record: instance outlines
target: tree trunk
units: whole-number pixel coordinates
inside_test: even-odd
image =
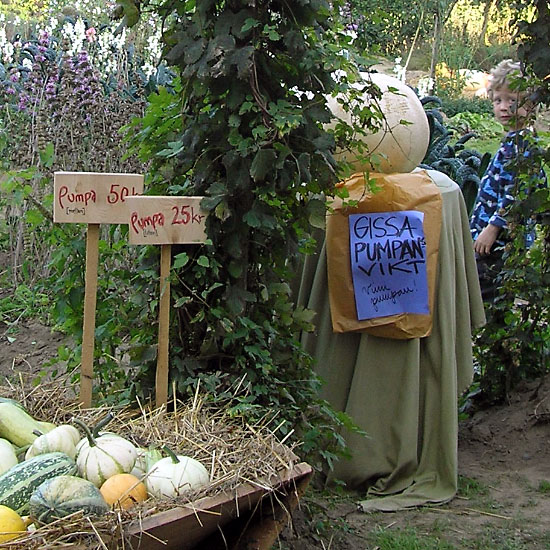
[[[478,40],[478,47],[484,46],[485,44],[486,37],[489,20],[490,12],[495,0],[487,0],[485,4],[483,15],[483,19],[482,26]]]
[[[432,95],[435,93],[436,81],[436,66],[438,61],[440,40],[441,40],[441,24],[439,11],[434,14],[434,35],[433,40],[431,61],[430,72],[430,76],[432,83],[430,92]]]

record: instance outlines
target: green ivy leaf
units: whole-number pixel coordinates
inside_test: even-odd
[[[189,261],[189,256],[187,253],[183,252],[184,253],[177,254],[174,259],[172,266],[174,269],[178,269],[184,267]]]
[[[275,26],[269,25],[265,25],[263,31],[263,33],[270,39],[268,40],[277,41],[281,39],[281,35],[276,30]]]
[[[241,121],[240,117],[234,114],[231,114],[228,120],[228,124],[230,127],[237,128],[239,127]]]
[[[244,23],[241,29],[241,33],[245,33],[254,28],[256,28],[262,23],[256,19],[252,18],[247,18]]]
[[[243,266],[241,262],[238,262],[234,260],[229,263],[228,270],[231,276],[237,279],[238,278],[242,275],[243,270]]]
[[[259,149],[252,162],[250,170],[250,174],[255,182],[263,181],[272,168],[277,158],[276,152],[272,149]]]
[[[300,179],[301,183],[310,183],[311,179],[310,167],[311,157],[309,153],[302,153],[298,158],[298,165],[300,172]]]
[[[253,210],[248,211],[243,217],[243,221],[248,225],[251,227],[257,228],[261,226],[261,222],[260,218],[257,213]]]
[[[307,205],[307,210],[308,220],[312,227],[323,229],[325,228],[327,207],[325,201],[321,199],[310,199]]]

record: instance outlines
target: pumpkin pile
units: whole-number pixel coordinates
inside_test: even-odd
[[[61,386],[49,387],[45,384],[32,389],[30,396],[16,392],[10,398],[0,397],[0,545],[15,549],[60,548],[73,541],[95,549],[95,537],[99,538],[98,548],[116,548],[128,525],[156,512],[195,502],[199,498],[230,492],[244,482],[254,479],[265,479],[293,466],[296,456],[261,426],[248,426],[218,408],[206,404],[197,394],[192,403],[174,402],[170,413],[164,409],[80,409]],[[0,395],[10,394],[0,388]]]
[[[167,447],[162,448],[169,456],[163,457],[159,449],[144,449],[137,447],[129,440],[115,433],[100,432],[113,418],[111,412],[90,430],[84,422],[75,417],[74,424],[56,425],[35,420],[18,401],[3,398],[0,404],[0,472],[0,541],[15,538],[30,525],[48,523],[81,512],[87,516],[103,515],[113,508],[129,509],[136,503],[145,501],[149,495],[159,498],[174,498],[209,484],[210,476],[204,465],[189,456],[177,456]],[[17,458],[24,454],[23,461]]]

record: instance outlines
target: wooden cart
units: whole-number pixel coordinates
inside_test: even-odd
[[[129,531],[131,538],[132,548],[146,550],[269,550],[275,542],[280,532],[289,522],[292,510],[296,508],[308,485],[313,474],[311,466],[306,463],[299,463],[291,470],[282,474],[266,488],[257,484],[247,483],[240,486],[233,495],[223,494],[198,500],[189,505],[160,512],[133,524]]]

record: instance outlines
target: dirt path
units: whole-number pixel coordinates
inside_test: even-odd
[[[461,424],[459,439],[459,495],[447,505],[401,512],[365,514],[358,512],[355,503],[361,496],[342,492],[310,492],[296,516],[293,530],[285,531],[279,547],[284,549],[311,550],[315,548],[383,550],[437,550],[549,550],[550,543],[550,422],[550,376],[541,381],[524,385],[513,394],[510,405],[479,412]]]
[[[0,376],[10,378],[20,372],[25,373],[40,373],[50,359],[56,356],[57,348],[63,344],[64,339],[62,335],[36,322],[19,322],[16,327],[10,327],[0,322]]]

